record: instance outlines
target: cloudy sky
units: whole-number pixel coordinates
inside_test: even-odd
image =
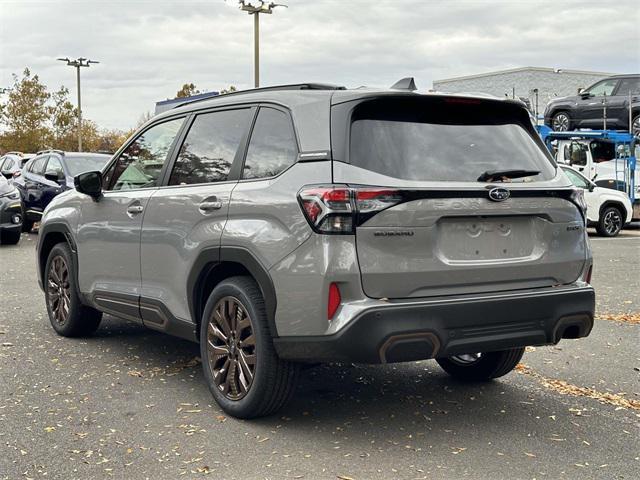
[[[415,76],[419,89],[430,89],[432,80],[522,66],[538,66],[626,73],[640,72],[640,10],[638,0],[523,1],[347,0],[278,0],[290,6],[261,17],[261,80],[263,85],[309,81],[337,83],[349,86],[389,86],[402,76]],[[202,90],[217,90],[232,84],[242,89],[252,85],[253,22],[251,17],[237,9],[235,0],[168,1],[164,0],[0,0],[0,88],[12,84],[12,75],[28,66],[52,89],[64,84],[69,87],[75,100],[75,71],[54,60],[58,57],[88,57],[101,63],[83,70],[83,113],[103,127],[124,129],[133,126],[144,112],[152,110],[156,101],[172,97],[184,82],[193,82]]]

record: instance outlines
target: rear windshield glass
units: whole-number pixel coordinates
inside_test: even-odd
[[[538,144],[518,121],[512,106],[497,112],[494,102],[487,107],[482,104],[446,104],[441,100],[437,103],[387,99],[363,104],[353,113],[351,127],[349,163],[384,175],[401,179],[420,181],[476,181],[484,172],[502,170],[523,170],[540,171],[538,175],[513,179],[513,182],[548,180],[555,176],[555,169]]]
[[[66,157],[65,159],[70,175],[75,176],[81,173],[92,171],[101,171],[110,158],[108,155],[101,156],[95,155],[97,156],[78,157],[80,156]]]

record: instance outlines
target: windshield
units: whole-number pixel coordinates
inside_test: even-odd
[[[101,171],[110,158],[108,155],[95,155],[86,157],[74,156],[72,157],[68,156],[64,158],[70,175],[75,176],[81,173],[92,171]]]
[[[549,159],[527,130],[510,115],[475,106],[460,105],[446,106],[446,110],[430,108],[420,105],[409,105],[405,104],[388,108],[366,108],[366,111],[355,112],[352,118],[349,162],[356,166],[399,179],[423,181],[475,181],[486,171],[520,170],[539,171],[537,175],[512,179],[513,182],[547,180],[554,177],[555,170]]]

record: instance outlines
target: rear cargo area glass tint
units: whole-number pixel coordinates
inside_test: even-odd
[[[551,162],[530,132],[522,125],[513,105],[504,109],[484,105],[481,101],[469,100],[470,104],[460,103],[431,102],[420,99],[403,98],[399,99],[379,99],[358,105],[352,116],[350,139],[349,164],[388,176],[406,180],[429,181],[476,181],[485,171],[522,169],[540,171],[538,175],[511,180],[517,182],[553,179],[555,169]]]

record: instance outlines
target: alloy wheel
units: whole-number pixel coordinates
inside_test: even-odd
[[[569,126],[570,120],[567,114],[563,113],[558,113],[553,119],[553,131],[569,131]]]
[[[636,135],[640,136],[640,116],[636,116],[634,120],[633,118],[632,129],[632,131],[634,135]]]
[[[71,302],[70,294],[69,271],[66,260],[60,254],[52,259],[47,277],[47,298],[50,310],[54,321],[60,325],[64,325],[67,321],[69,317]]]
[[[220,299],[215,306],[207,330],[207,357],[215,385],[226,398],[236,401],[244,397],[248,392],[254,379],[256,367],[256,344],[253,325],[252,321],[246,309],[238,299],[232,296],[227,296]]]
[[[612,236],[616,234],[621,228],[622,220],[620,215],[618,211],[614,210],[610,210],[606,212],[603,223],[605,230],[607,234]]]

